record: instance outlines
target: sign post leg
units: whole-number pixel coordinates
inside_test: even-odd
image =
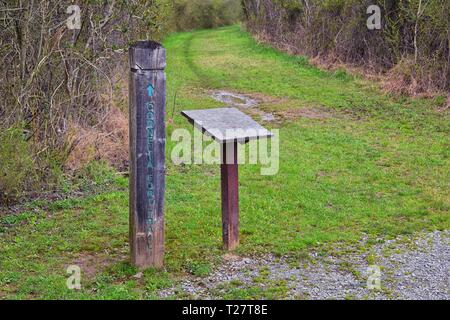
[[[222,143],[221,183],[222,195],[222,226],[224,249],[227,250],[234,250],[239,244],[239,216],[238,193],[238,175],[237,142]]]

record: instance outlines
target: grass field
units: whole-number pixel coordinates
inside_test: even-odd
[[[176,92],[176,103],[173,119],[168,126],[168,160],[174,143],[169,140],[174,128],[192,128],[180,114],[181,109],[217,108],[221,105],[210,97],[209,90],[223,89],[262,97],[261,109],[279,115],[279,121],[263,125],[280,130],[280,172],[274,176],[260,176],[260,166],[242,165],[240,171],[241,245],[236,253],[241,255],[272,253],[301,257],[309,249],[331,250],[336,242],[354,244],[367,234],[369,243],[422,230],[449,229],[449,118],[436,110],[443,98],[428,99],[394,98],[380,92],[375,85],[341,71],[326,72],[313,67],[302,57],[292,57],[258,44],[237,26],[222,29],[173,34],[164,41],[168,56],[168,118],[172,117],[173,100]],[[127,178],[113,178],[118,190],[86,198],[60,201],[49,204],[31,202],[24,213],[3,217],[0,224],[0,298],[99,299],[154,299],[158,289],[170,286],[186,274],[207,275],[221,259],[220,181],[219,167],[211,165],[176,166],[168,161],[166,205],[166,267],[165,271],[147,270],[141,277],[134,277],[138,272],[128,264],[128,207]],[[82,266],[82,291],[71,291],[66,288],[66,267],[73,264]],[[303,111],[327,115],[310,118],[298,116]]]

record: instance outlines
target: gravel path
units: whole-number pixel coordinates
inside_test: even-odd
[[[160,292],[160,298],[170,297],[177,291],[196,299],[221,299],[230,285],[238,283],[241,288],[263,287],[279,282],[284,283],[287,291],[281,298],[292,299],[418,299],[450,300],[450,248],[449,243],[450,231],[436,232],[418,235],[413,238],[400,237],[394,240],[389,240],[369,247],[365,246],[365,241],[360,242],[359,246],[370,248],[364,253],[348,253],[359,251],[346,247],[337,247],[332,249],[333,255],[323,255],[313,252],[306,258],[296,261],[288,257],[277,258],[271,255],[260,257],[242,257],[231,255],[225,255],[222,263],[208,276],[203,278],[191,276],[172,288]],[[380,270],[380,290],[376,288],[377,270]],[[254,281],[261,278],[261,274],[265,275],[265,281]],[[369,290],[368,283],[370,277],[369,285],[375,288]]]

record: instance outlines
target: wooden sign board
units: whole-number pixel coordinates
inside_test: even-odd
[[[250,140],[264,138],[272,137],[273,134],[257,123],[249,116],[235,108],[215,108],[217,109],[194,110],[182,111],[182,115],[186,117],[189,121],[199,128],[206,134],[213,137],[218,143],[241,142],[246,142]]]

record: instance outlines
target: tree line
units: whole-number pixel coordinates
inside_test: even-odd
[[[296,54],[304,54],[309,56],[363,66],[367,70],[379,72],[388,72],[391,80],[390,87],[398,92],[411,94],[424,93],[437,90],[447,92],[450,88],[450,0],[242,0],[245,18],[248,28],[262,39],[278,47]],[[377,6],[380,10],[380,28],[367,28],[367,21],[371,16],[372,12],[367,13],[370,6]]]

